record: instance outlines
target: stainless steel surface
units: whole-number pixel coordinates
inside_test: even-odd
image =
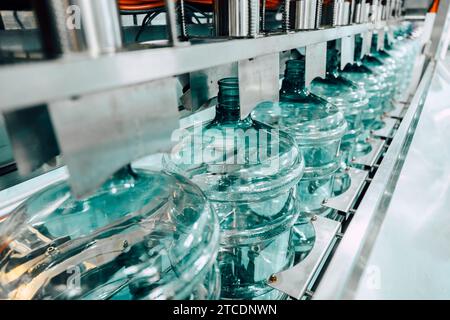
[[[377,20],[378,12],[378,2],[377,0],[373,0],[370,9],[370,20],[371,22],[375,22]]]
[[[392,138],[394,133],[395,126],[396,126],[398,122],[396,119],[387,117],[383,118],[384,126],[384,127],[378,130],[375,130],[371,132],[372,137],[385,138]]]
[[[3,117],[0,114],[0,167],[3,167],[2,166],[13,162],[13,158],[12,151],[9,138],[7,134]]]
[[[165,16],[167,29],[166,30],[167,35],[169,42],[172,46],[177,46],[181,43],[180,42],[178,38],[177,19],[176,11],[174,2],[170,0],[164,0],[166,10],[166,14]],[[86,0],[84,1],[88,1],[90,0]]]
[[[205,104],[208,100],[216,96],[218,92],[218,81],[223,78],[228,77],[238,77],[238,63],[230,63],[197,71],[190,73],[190,92],[192,99],[192,105],[191,111],[195,111]],[[186,108],[185,104],[182,105]]]
[[[363,6],[361,2],[358,2],[356,5],[356,7],[354,17],[354,22],[357,23],[361,23],[362,21],[362,6]]]
[[[285,34],[253,39],[239,39],[221,42],[216,42],[172,48],[164,48],[122,52],[112,55],[103,55],[95,59],[84,57],[74,57],[52,61],[35,63],[23,65],[10,65],[0,67],[0,85],[5,93],[0,100],[0,111],[48,102],[120,87],[133,85],[153,80],[191,72],[236,61],[282,51],[331,40],[350,35],[364,32],[369,29],[369,24],[340,27],[329,29]],[[36,75],[45,75],[45,81],[36,81]]]
[[[370,3],[366,2],[364,11],[363,12],[363,22],[365,23],[369,22],[370,7],[371,7]]]
[[[344,0],[335,0],[334,3],[334,9],[333,7],[334,13],[333,24],[334,26],[338,26],[342,25],[343,21],[344,2]]]
[[[291,28],[290,23],[291,25],[291,17],[290,8],[291,0],[283,0],[282,9],[282,28],[283,32],[289,33],[289,32]]]
[[[406,107],[405,103],[395,102],[395,109],[387,114],[390,117],[398,119],[402,119],[403,118]]]
[[[325,42],[307,46],[306,48],[305,61],[305,83],[308,87],[312,81],[317,77],[324,78],[326,73],[327,48],[327,43]]]
[[[215,2],[215,13],[216,35],[220,36],[243,37],[254,36],[259,35],[260,5],[258,0],[219,0]]]
[[[361,192],[366,180],[368,176],[368,172],[367,171],[349,167],[347,173],[350,176],[351,184],[347,191],[340,195],[339,196],[327,199],[323,206],[337,210],[343,213],[349,213],[355,204],[356,201]]]
[[[353,64],[354,62],[355,50],[355,40],[354,35],[350,35],[352,36],[343,37],[341,40],[341,64],[340,69],[344,69],[347,64]]]
[[[377,238],[366,264],[364,271],[354,295],[355,299],[450,299],[450,279],[447,274],[450,267],[449,234],[450,218],[449,212],[450,204],[450,151],[449,147],[450,133],[450,103],[448,96],[450,89],[450,60],[448,66],[438,65],[436,74],[433,79],[424,107],[395,189]],[[375,284],[370,270],[375,270],[378,274]]]
[[[178,126],[178,102],[176,98],[175,83],[175,78],[170,78],[110,92],[83,96],[75,100],[68,100],[51,104],[49,108],[52,121],[61,151],[70,174],[69,183],[75,196],[83,196],[90,193],[98,187],[117,170],[135,160],[148,154],[166,151],[170,151],[171,145],[176,141],[171,141],[173,132]]]
[[[318,0],[313,0],[311,1],[310,2],[310,11],[308,19],[307,18],[308,24],[308,28],[311,29],[316,29],[318,26],[317,19],[318,21],[318,4],[319,6]]]
[[[377,30],[377,50],[384,50],[384,46],[385,32],[384,28]]]
[[[179,3],[179,8],[178,13],[179,17],[178,19],[180,27],[180,35],[183,39],[187,38],[188,34],[187,32],[186,17],[185,4],[185,0],[180,0]]]
[[[365,0],[363,0],[361,1],[361,5],[360,22],[362,23],[366,23],[367,21],[366,17],[367,17],[366,11],[368,7],[367,8]]]
[[[385,18],[386,20],[390,19],[392,13],[391,10],[391,0],[387,0],[386,3],[385,10],[386,8],[386,14]]]
[[[314,277],[317,270],[323,261],[328,255],[332,247],[336,240],[336,234],[340,231],[341,223],[326,218],[318,217],[313,223],[316,233],[316,238],[314,246],[312,250],[306,258],[300,263],[285,271],[275,274],[276,281],[268,283],[270,286],[296,299],[300,299],[305,293],[311,281]]]
[[[321,25],[321,20],[323,9],[323,1],[325,0],[317,0],[316,20],[315,25],[315,29],[319,29]]]
[[[408,1],[404,1],[404,7],[407,12],[416,12],[425,13],[433,2],[433,0],[406,0]]]
[[[122,37],[121,28],[117,4],[117,0],[98,0],[94,1],[90,0],[77,0],[81,8],[83,27],[84,33],[90,54],[96,56],[100,54],[115,52],[122,47]]]
[[[377,238],[378,232],[382,226],[385,215],[408,149],[423,104],[433,71],[434,66],[430,63],[413,100],[388,150],[351,222],[328,267],[314,295],[313,299],[349,299],[354,298],[362,276],[367,266],[367,261]],[[407,249],[408,245],[403,250]]]
[[[258,36],[260,32],[260,9],[261,3],[260,5],[260,0],[249,0],[250,14],[250,23],[249,36],[254,37]]]
[[[363,37],[362,47],[361,54],[361,58],[362,58],[370,53],[372,43],[373,31],[371,30],[366,32],[362,35]]]
[[[293,1],[290,3],[291,9],[296,14],[291,16],[295,17],[291,23],[293,24],[293,28],[296,30],[309,29],[307,17],[309,15],[306,11],[306,2],[308,2],[304,0],[301,0],[297,1]]]
[[[313,17],[311,11],[312,5],[311,1],[303,0],[305,1],[301,1],[304,3],[304,21],[303,28],[305,29],[309,29],[311,24],[311,20],[315,19],[315,14]]]
[[[345,1],[344,3],[343,16],[341,25],[348,25],[350,20],[350,3],[349,1]]]
[[[381,5],[381,7],[379,11],[378,18],[377,20],[379,21],[385,19],[386,10],[386,6],[385,5]]]
[[[293,1],[291,5],[292,9],[295,13],[295,18],[293,22],[295,31],[296,30],[300,30],[304,28],[305,26],[305,2],[304,0],[301,0],[297,1]]]
[[[248,116],[256,105],[265,101],[279,101],[279,67],[280,60],[278,54],[270,54],[252,59],[239,61],[238,66],[239,81],[240,103],[241,118],[243,119]]]
[[[40,31],[39,33],[43,51],[47,58],[54,58],[64,54],[66,54],[83,51],[85,47],[84,40],[77,31],[77,25],[71,25],[72,22],[68,14],[71,7],[75,2],[71,0],[43,0],[33,2],[33,8],[36,16]]]
[[[5,117],[5,123],[8,129],[10,141],[16,163],[20,174],[25,176],[30,174],[44,165],[44,164],[54,162],[55,157],[59,154],[59,149],[52,126],[49,112],[46,105],[42,105],[31,108],[23,109],[3,114]]]
[[[355,158],[353,161],[353,164],[365,167],[373,167],[376,163],[380,157],[383,151],[383,149],[385,145],[385,141],[380,139],[372,139],[368,140],[372,147],[371,152],[364,156]]]

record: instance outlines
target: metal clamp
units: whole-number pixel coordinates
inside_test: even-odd
[[[337,210],[344,213],[349,213],[356,201],[362,190],[368,175],[367,171],[349,167],[346,171],[350,179],[350,185],[348,189],[343,193],[338,196],[328,199],[324,201],[323,206],[333,209]]]
[[[331,251],[337,239],[336,234],[340,231],[341,225],[340,223],[329,219],[318,216],[316,220],[312,221],[314,227],[316,232],[316,240],[313,249],[305,259],[298,264],[289,269],[273,275],[268,279],[268,285],[296,299],[300,299],[306,292],[309,288],[310,283],[314,280],[321,267]]]
[[[376,163],[380,157],[383,151],[384,145],[385,147],[385,142],[384,140],[376,139],[370,139],[369,142],[370,143],[372,148],[371,152],[364,156],[356,158],[352,161],[353,164],[357,166],[369,167],[373,167]]]
[[[396,119],[387,117],[383,119],[384,125],[382,129],[371,131],[371,135],[375,137],[382,138],[392,138],[397,121]]]

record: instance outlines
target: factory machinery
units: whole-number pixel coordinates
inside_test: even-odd
[[[447,51],[449,1],[418,1],[380,0],[13,0],[0,2],[0,298],[19,299],[341,299],[397,297],[385,281],[395,284],[382,261],[369,262],[383,251],[378,241],[384,222],[389,222],[395,191],[433,82],[445,72],[439,69]],[[245,155],[244,165],[215,162],[211,153],[194,166],[182,161],[192,140],[186,141],[185,136],[207,135],[234,126],[270,136],[271,141],[278,140],[276,168],[259,159],[256,167],[248,164],[254,150]],[[338,91],[345,87],[352,98],[372,107],[343,116],[350,100],[340,103]],[[217,151],[217,138],[201,144],[202,149]],[[302,95],[304,107],[292,108],[293,96]],[[360,116],[361,133],[351,118]],[[450,297],[450,287],[437,294]],[[335,88],[327,86],[338,78]],[[324,115],[310,113],[320,109]]]

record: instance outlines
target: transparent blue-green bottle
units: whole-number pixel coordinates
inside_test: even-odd
[[[397,80],[395,72],[391,65],[382,60],[385,60],[379,57],[382,55],[373,53],[371,55],[367,55],[362,59],[362,63],[370,69],[375,73],[381,76],[386,86],[386,90],[382,94],[383,103],[382,110],[385,113],[395,110],[394,109],[393,101],[396,93],[397,87]]]
[[[350,164],[355,154],[356,141],[363,130],[362,117],[362,113],[368,106],[369,101],[366,93],[364,89],[351,81],[341,76],[338,71],[340,62],[338,50],[333,46],[329,46],[327,53],[327,70],[325,79],[317,78],[310,84],[311,92],[324,99],[338,108],[344,114],[347,124],[347,130],[343,136],[340,148],[341,156],[341,166],[336,174],[334,186],[334,191],[335,195],[339,195],[348,189],[350,182],[346,169]]]
[[[92,195],[82,201],[72,197],[67,182],[58,182],[31,197],[16,209],[0,226],[0,299],[86,299],[90,300],[105,299],[214,299],[219,296],[220,278],[215,262],[218,249],[219,229],[217,217],[199,188],[181,176],[162,172],[136,171],[127,166],[119,171]]]
[[[398,78],[397,86],[396,99],[406,98],[403,95],[409,86],[414,65],[415,65],[414,61],[419,51],[420,47],[419,42],[409,38],[410,31],[410,24],[406,24],[405,26],[401,26],[396,29],[394,33],[394,41],[391,45],[385,38],[385,50],[391,57],[394,62],[397,66],[397,80]]]
[[[305,85],[304,75],[305,63],[303,56],[300,60],[287,60],[285,75],[280,93],[280,103],[264,103],[259,105],[252,114],[254,118],[287,132],[294,137],[303,154],[305,163],[305,172],[298,188],[298,194],[301,201],[301,209],[307,218],[316,215],[326,216],[331,212],[322,205],[324,200],[331,197],[333,193],[333,184],[335,175],[340,165],[339,152],[342,138],[347,130],[347,125],[343,113],[325,100],[309,92]],[[306,256],[311,250],[315,240],[315,234],[307,220],[302,217],[296,225],[296,252],[300,258]]]
[[[367,107],[362,112],[362,121],[364,129],[358,138],[355,150],[355,156],[357,157],[365,155],[371,152],[372,148],[370,144],[366,141],[370,136],[370,131],[373,130],[376,125],[379,126],[386,98],[386,93],[388,89],[385,81],[383,75],[374,72],[366,66],[361,63],[360,54],[361,56],[361,43],[357,42],[355,52],[355,63],[347,65],[340,73],[341,76],[355,83],[366,91],[367,97],[369,100]]]
[[[218,260],[222,276],[221,299],[280,299],[286,296],[266,284],[271,275],[286,269],[293,265],[294,251],[292,239],[293,227],[299,216],[299,202],[297,192],[297,185],[303,173],[304,166],[300,151],[291,137],[283,132],[247,117],[240,119],[239,88],[238,78],[227,78],[219,81],[218,103],[214,120],[189,128],[184,132],[171,155],[165,158],[167,169],[181,172],[188,177],[204,191],[219,217],[221,230],[221,239]]]
[[[391,52],[392,47],[387,40],[387,36],[383,39],[384,43],[384,48],[377,51],[378,35],[374,35],[373,42],[371,50],[371,55],[375,58],[382,62],[385,67],[389,70],[390,74],[390,81],[392,81],[391,90],[391,103],[395,100],[399,89],[399,86],[402,80],[401,78],[402,74],[402,66],[399,61],[395,59]],[[392,105],[387,105],[384,110],[387,112],[391,111],[395,107]]]

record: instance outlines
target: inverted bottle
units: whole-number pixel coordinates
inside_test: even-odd
[[[362,44],[358,41],[355,51],[355,63],[347,65],[340,73],[340,75],[347,79],[352,81],[365,90],[369,101],[367,108],[364,109],[362,113],[362,121],[364,129],[358,138],[355,151],[355,156],[363,156],[371,152],[371,146],[367,141],[370,136],[370,132],[377,123],[381,121],[381,117],[383,113],[384,102],[386,98],[387,86],[382,75],[376,73],[361,63],[361,52]]]
[[[299,204],[296,194],[297,185],[303,173],[304,164],[300,152],[292,138],[285,133],[249,118],[240,119],[239,86],[237,78],[227,78],[219,81],[218,103],[214,120],[186,130],[170,157],[166,157],[166,168],[180,172],[188,177],[202,189],[212,204],[220,219],[221,235],[220,251],[218,260],[222,276],[222,299],[277,299],[285,296],[268,286],[267,281],[271,275],[292,266],[294,257],[292,238],[293,226],[299,215]]]
[[[338,108],[344,115],[348,125],[347,130],[341,142],[342,163],[344,167],[349,165],[354,155],[354,148],[356,143],[356,139],[361,133],[363,129],[362,120],[362,113],[368,106],[369,101],[367,97],[366,91],[355,83],[345,78],[339,74],[339,66],[340,62],[338,49],[330,45],[327,52],[327,69],[325,79],[319,78],[315,79],[311,84],[311,92],[324,99]]]
[[[305,85],[304,76],[305,62],[304,58],[297,60],[287,60],[285,75],[280,92],[280,103],[262,103],[252,112],[252,117],[287,132],[294,137],[303,154],[305,162],[305,173],[299,184],[298,196],[301,201],[301,209],[308,218],[314,215],[326,215],[331,212],[322,205],[324,200],[332,196],[334,177],[340,165],[339,152],[342,138],[347,130],[347,125],[343,113],[325,100],[309,92]],[[296,226],[298,241],[297,252],[300,257],[307,255],[312,248],[314,234],[304,219],[300,219]]]
[[[334,190],[334,195],[339,195],[346,191],[350,184],[350,179],[345,170],[350,164],[354,156],[357,138],[363,132],[362,117],[362,113],[368,106],[367,94],[363,88],[341,76],[338,71],[340,63],[339,54],[340,54],[336,48],[334,43],[330,43],[327,52],[327,67],[325,79],[317,78],[311,83],[311,92],[333,104],[344,114],[347,124],[347,130],[343,136],[340,148],[341,156],[341,166],[335,177]]]
[[[181,176],[162,172],[134,171],[128,166],[119,171],[91,196],[82,200],[73,199],[67,182],[57,182],[28,199],[9,216],[0,226],[0,297],[6,299],[118,299],[122,300],[139,299],[216,299],[219,294],[217,289],[218,273],[214,265],[218,247],[218,220],[200,189]]]

